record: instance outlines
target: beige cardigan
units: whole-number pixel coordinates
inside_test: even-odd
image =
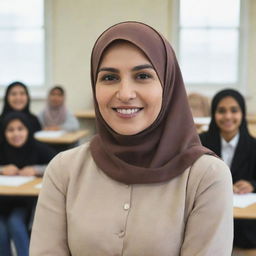
[[[127,185],[118,182],[105,175],[95,164],[92,158],[87,144],[74,149],[61,153],[49,164],[44,177],[43,187],[39,197],[32,233],[30,252],[30,256],[64,256],[68,255],[77,256],[115,256],[119,255],[132,256],[230,256],[233,242],[232,185],[230,171],[222,161],[212,156],[206,155],[201,157],[181,175],[167,182],[155,184]]]

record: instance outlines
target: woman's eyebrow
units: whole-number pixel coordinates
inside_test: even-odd
[[[143,69],[154,69],[152,65],[148,64],[144,64],[144,65],[135,66],[132,70],[133,71],[137,71]]]
[[[119,70],[114,68],[108,67],[103,67],[99,69],[98,72],[98,73],[104,71],[112,72],[117,73],[119,73]]]
[[[139,65],[132,68],[132,71],[136,71],[144,69],[154,69],[152,65],[148,64],[142,64],[144,65]],[[119,70],[115,68],[109,67],[103,67],[99,69],[98,72],[98,73],[104,71],[116,73],[119,73]]]

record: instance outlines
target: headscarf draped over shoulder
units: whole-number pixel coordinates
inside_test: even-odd
[[[103,32],[96,42],[93,49],[91,59],[91,80],[95,106],[96,120],[96,124],[98,133],[92,140],[90,144],[90,148],[92,156],[98,167],[110,177],[120,182],[127,184],[142,184],[164,182],[174,178],[182,173],[198,159],[203,154],[213,154],[211,151],[203,147],[199,140],[188,103],[182,76],[173,49],[164,37],[151,27],[145,24],[137,22],[124,22],[115,25]],[[118,134],[109,127],[101,115],[99,109],[96,99],[95,90],[98,70],[101,62],[102,57],[109,45],[118,40],[127,41],[140,49],[146,56],[152,64],[158,76],[163,88],[163,93],[162,106],[159,114],[154,123],[140,133],[133,135],[122,135]]]

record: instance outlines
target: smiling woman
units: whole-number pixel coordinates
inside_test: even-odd
[[[193,121],[178,63],[170,45],[164,37],[148,25],[136,22],[123,22],[108,29],[96,40],[91,57],[91,76],[96,118],[97,133],[89,143],[72,150],[59,154],[48,167],[38,202],[32,234],[30,254],[34,256],[46,255],[78,256],[101,255],[164,256],[211,255],[226,256],[231,254],[233,217],[232,212],[232,185],[229,170],[223,162],[214,156],[213,152],[201,146]]]
[[[215,117],[216,123],[220,130],[221,135],[226,141],[230,141],[239,131],[239,128],[241,124],[242,120],[242,115],[243,117],[242,111],[238,103],[233,97],[228,96],[222,99],[221,99],[217,106],[216,112],[215,113]]]
[[[162,102],[162,94],[163,90],[156,72],[150,62],[142,51],[131,43],[123,42],[116,43],[111,45],[105,53],[99,68],[99,71],[96,84],[96,96],[100,112],[103,118],[110,127],[119,134],[128,135],[137,134],[151,125],[156,119],[160,111]],[[128,61],[123,62],[124,59]]]

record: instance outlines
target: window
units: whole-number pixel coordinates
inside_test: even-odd
[[[241,80],[240,64],[242,60],[241,23],[241,8],[239,0],[179,0],[179,29],[178,33],[179,49],[178,54],[181,67],[185,82],[190,86],[197,85],[214,85],[215,89],[228,86],[237,87]]]
[[[32,87],[39,87],[45,84],[45,37],[44,14],[44,0],[1,0],[0,3],[0,86],[6,86],[11,82],[17,80],[21,81]]]

